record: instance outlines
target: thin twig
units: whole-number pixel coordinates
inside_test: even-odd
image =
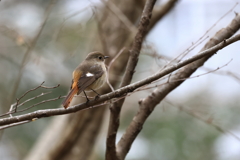
[[[44,21],[43,21],[39,30],[33,40],[31,44],[27,49],[25,53],[22,61],[20,67],[16,80],[15,84],[14,84],[12,92],[10,96],[9,102],[11,103],[12,101],[16,95],[17,90],[19,86],[22,76],[25,65],[28,59],[30,54],[35,47],[40,36],[42,32],[44,27],[45,27],[47,21],[53,7],[55,0],[51,0],[49,3],[49,4],[45,11]]]
[[[21,96],[17,99],[20,100],[29,93],[38,89],[39,87],[40,89],[43,83],[44,85],[45,81],[43,81],[40,85],[34,88],[27,91]]]
[[[16,101],[15,105],[11,105],[10,108],[9,112],[12,112],[13,108],[14,110],[13,114],[14,113],[18,112],[17,111],[19,101],[30,92],[36,90],[41,87],[41,85],[45,82],[43,81],[40,85],[36,87],[25,92],[23,95],[16,99]],[[10,116],[12,117],[11,113]]]
[[[59,99],[66,98],[66,96],[58,96],[58,97],[51,99],[43,101],[39,103],[35,104],[28,108],[29,109],[36,106],[47,102],[54,101]],[[32,100],[38,98],[47,94],[51,93],[52,92],[48,92],[44,93],[41,93],[40,95],[33,97],[29,99],[28,99],[17,106],[19,107]],[[13,113],[18,113],[26,110],[20,110],[16,112],[12,110],[13,109],[13,107],[11,107],[10,111],[6,113],[0,115],[0,117],[3,117],[7,115],[10,115],[11,118]],[[85,96],[80,95],[76,95],[73,97],[77,97],[81,96],[79,97],[85,98]],[[94,99],[96,97],[92,97],[88,96],[88,98],[90,98]],[[10,106],[15,106],[17,104],[15,103]]]
[[[230,71],[221,71],[217,72],[213,72],[216,74],[224,76],[228,76],[234,79],[239,83],[240,83],[240,76],[237,75],[237,74]],[[210,71],[213,70],[204,66],[200,69],[202,69],[206,71]]]
[[[117,149],[122,151],[126,155],[131,147],[132,144],[142,129],[143,125],[154,109],[169,93],[184,82],[185,81],[180,81],[173,83],[169,83],[165,85],[162,87],[157,88],[150,94],[145,98],[140,100],[139,103],[139,110],[137,114],[136,114],[130,124],[121,138],[117,145]],[[214,48],[219,45],[221,45],[225,43],[227,38],[231,39],[233,38],[237,38],[236,36],[232,36],[239,30],[240,26],[240,16],[238,13],[236,16],[227,27],[222,29],[215,34],[205,45],[202,49],[201,52],[209,50],[210,48]],[[209,54],[188,65],[187,65],[179,70],[175,75],[171,77],[171,80],[176,80],[189,77],[192,74],[201,66],[211,57],[217,52],[211,52],[214,54]],[[181,64],[183,62],[179,62],[177,65]],[[240,38],[240,34],[236,35]],[[185,60],[186,61],[189,59]]]
[[[53,89],[59,87],[60,85],[59,83],[58,85],[51,87],[44,86],[42,85],[46,82],[44,80],[40,85],[36,87],[25,92],[23,95],[16,99],[17,102],[15,104],[11,105],[9,112],[10,112],[14,109],[12,108],[15,107],[15,112],[16,112],[19,105],[18,105],[20,100],[24,97],[29,93],[38,89],[39,88],[49,89]],[[36,97],[37,98],[43,95],[46,95],[42,93],[41,95]]]
[[[111,61],[108,66],[109,70],[110,72],[110,70],[112,66],[112,65],[116,60],[126,49],[126,47],[123,47]]]
[[[130,54],[126,68],[120,87],[123,87],[131,83],[135,68],[138,62],[138,58],[142,47],[143,40],[147,32],[147,29],[150,23],[153,8],[155,4],[156,0],[147,0],[144,7],[141,17],[137,32],[131,48],[129,51],[129,56]],[[119,126],[119,119],[122,106],[125,100],[125,98],[122,99],[114,103],[110,106],[110,116],[108,134],[106,143],[107,147],[106,154],[105,153],[106,160],[110,160],[114,159],[116,160],[120,159],[124,159],[125,155],[120,152],[116,150],[116,136]]]
[[[185,80],[190,79],[192,79],[200,77],[206,75],[210,73],[216,72],[216,71],[221,69],[227,66],[232,60],[232,58],[230,61],[225,64],[221,66],[216,68],[217,69],[207,70],[209,71],[201,74],[199,74],[195,76],[183,78],[171,80],[170,80],[168,75],[167,77],[160,79],[162,80],[167,78],[168,79],[167,82],[161,84],[157,84],[153,86],[149,86],[147,85],[140,87],[133,92],[135,92],[139,91],[146,90],[159,87],[163,85],[165,85],[169,83],[172,83]],[[153,84],[159,81],[159,80],[155,81],[150,84]],[[149,87],[144,87],[147,86]]]
[[[52,101],[55,101],[59,99],[63,98],[65,97],[59,96],[57,98],[47,99],[49,100],[44,100],[29,107],[21,110],[20,111],[19,109],[17,113],[25,111],[30,109],[41,104]]]
[[[126,48],[124,47],[123,47],[114,58],[113,58],[109,64],[108,68],[107,66],[108,70],[107,73],[108,77],[107,75],[108,79],[107,77],[107,83],[113,92],[114,90],[114,89],[110,82],[109,81],[109,76],[112,65],[119,56],[123,53]]]
[[[237,73],[234,73],[230,71],[220,71],[216,72],[211,72],[215,74],[224,76],[228,76],[234,79],[239,83],[240,83],[240,76],[237,75]],[[155,54],[155,50],[153,53],[148,53],[144,55],[146,55],[154,57],[156,59],[165,59],[169,61],[172,59],[174,59],[169,57],[168,57],[164,55],[160,55],[156,53]],[[214,70],[205,66],[203,66],[200,68],[199,69],[207,71],[211,71]],[[177,63],[176,61],[175,64]]]
[[[39,95],[26,100],[20,104],[18,105],[17,106],[18,108],[23,105],[30,101],[43,96],[47,94],[53,93],[51,92],[45,92],[47,93],[42,93]],[[15,107],[16,105],[16,103],[15,103],[11,105],[9,112],[6,113],[1,115],[0,116],[1,117],[8,115],[10,115],[12,118],[12,115],[10,114],[17,113],[19,112],[13,111],[13,107]]]
[[[194,43],[192,44],[196,45],[191,48],[188,48],[185,52],[185,54],[183,51],[182,55],[183,54],[179,61],[180,61],[192,50],[208,38],[209,38],[209,36],[205,37],[220,21],[230,13],[232,12],[234,8],[239,4],[237,2],[234,6],[221,17],[203,34],[205,35],[203,35]]]
[[[76,112],[84,109],[89,108],[92,106],[111,99],[114,98],[120,97],[129,93],[144,85],[148,84],[172,72],[184,66],[200,59],[207,56],[211,55],[215,53],[219,50],[229,45],[230,44],[240,40],[240,34],[237,35],[226,40],[214,46],[213,47],[199,53],[199,54],[192,57],[186,60],[175,65],[169,67],[159,72],[140,81],[131,84],[104,95],[100,96],[99,99],[95,100],[90,100],[87,104],[85,103],[80,104],[70,107],[67,109],[60,108],[58,109],[50,109],[40,110],[21,115],[7,118],[4,118],[0,119],[0,126],[28,120],[33,120],[31,119],[46,117],[60,115]],[[240,20],[240,16],[239,16],[234,19],[239,18],[239,22]]]
[[[195,43],[194,41],[190,47],[189,47],[175,58],[170,61],[166,66],[165,64],[165,67],[171,63],[176,60],[180,57],[182,57],[177,61],[179,62],[189,53],[204,41],[209,38],[209,36],[205,37],[220,21],[230,13],[232,12],[234,8],[239,4],[237,2],[234,6],[221,17],[205,32]]]
[[[169,101],[165,99],[164,101],[168,103],[171,106],[175,107],[184,112],[187,113],[187,114],[192,116],[205,123],[213,127],[217,130],[225,134],[229,134],[235,138],[239,141],[240,141],[240,137],[237,136],[231,132],[218,125],[213,123],[212,120],[206,119],[205,119],[192,111],[183,106],[178,104],[179,105],[174,104]]]
[[[19,122],[7,125],[0,127],[0,131],[1,130],[12,127],[19,125],[21,125],[27,123],[32,122],[32,120],[28,120],[20,122]]]
[[[11,118],[13,113],[18,113],[17,108],[32,100],[47,94],[49,93],[43,93],[39,95],[29,99],[25,101],[20,104],[19,105],[20,100],[24,97],[29,93],[38,89],[39,88],[49,89],[53,89],[59,87],[60,85],[59,83],[58,85],[51,87],[43,86],[43,85],[45,81],[43,81],[40,85],[36,87],[25,92],[23,95],[16,99],[16,103],[12,104],[10,107],[9,111],[7,113],[0,115],[0,117],[8,115],[10,115]]]

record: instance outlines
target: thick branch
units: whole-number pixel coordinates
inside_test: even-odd
[[[134,117],[132,121],[128,127],[126,131],[119,142],[117,146],[117,148],[121,148],[123,156],[126,155],[130,148],[133,142],[142,128],[144,123],[148,117],[152,112],[157,104],[159,104],[165,96],[178,86],[183,82],[186,80],[182,80],[188,78],[193,73],[201,66],[213,55],[214,55],[215,51],[194,62],[186,66],[180,70],[174,75],[171,77],[170,82],[165,85],[158,88],[147,97],[144,99],[139,101],[140,108],[138,112]],[[224,40],[230,37],[239,30],[240,26],[240,15],[238,14],[229,25],[227,28],[222,29],[216,33],[216,35],[212,38],[209,41],[204,47],[202,50],[207,50],[202,52],[205,52],[211,50],[217,46],[223,45],[229,40]],[[229,39],[234,39],[240,36],[239,34]],[[182,62],[181,61],[178,65],[184,63]],[[184,62],[190,60],[189,59],[184,61]],[[212,46],[217,45],[214,47]]]
[[[219,50],[239,40],[240,40],[240,34],[223,41],[217,45],[211,48],[204,51],[200,52],[201,53],[190,58],[172,66],[166,68],[158,73],[155,74],[147,78],[137,82],[131,84],[104,95],[103,95],[97,100],[92,100],[87,103],[88,104],[84,103],[77,105],[73,106],[67,109],[60,108],[58,109],[50,109],[40,110],[29,113],[22,115],[6,118],[4,118],[0,119],[0,126],[6,125],[27,120],[34,120],[38,118],[47,117],[72,113],[89,108],[90,108],[95,105],[108,100],[126,95],[127,93],[131,92],[140,87],[150,83],[184,66],[204,57],[214,54]],[[238,23],[239,26],[240,24],[240,16],[238,16],[239,20],[234,23]]]
[[[107,157],[113,157],[116,159],[117,159],[116,154],[116,148],[115,144],[117,131],[119,126],[119,116],[121,111],[121,107],[124,101],[124,99],[114,104],[114,106],[111,106],[110,109],[111,113],[110,117],[110,121],[108,133],[107,142],[107,149],[106,158],[108,159],[112,159]],[[157,9],[153,10],[153,16],[151,21],[147,29],[148,29],[148,31],[153,28],[158,21],[172,9],[178,0],[170,0],[167,2],[162,6]],[[131,74],[133,75],[134,69],[133,69]],[[143,35],[144,36],[147,34]],[[116,106],[118,105],[119,107]]]
[[[149,25],[152,13],[153,8],[156,1],[157,0],[148,0],[145,5],[141,18],[137,33],[134,40],[133,45],[129,52],[130,55],[128,61],[125,73],[123,77],[123,79],[120,85],[120,88],[125,86],[131,83],[132,78],[135,68],[137,64],[143,40],[146,34],[147,30],[147,28]],[[115,144],[116,142],[116,136],[119,125],[119,117],[121,109],[122,106],[126,98],[122,98],[122,99],[114,103],[110,106],[110,117],[108,133],[107,140],[106,160],[119,159],[119,157],[117,156]]]

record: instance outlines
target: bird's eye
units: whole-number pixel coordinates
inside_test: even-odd
[[[102,60],[102,57],[101,56],[97,57],[100,59],[98,60]]]

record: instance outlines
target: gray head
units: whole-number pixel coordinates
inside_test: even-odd
[[[101,53],[97,51],[93,52],[92,52],[88,54],[85,60],[89,61],[104,62],[105,59],[109,58],[109,56],[106,56]]]

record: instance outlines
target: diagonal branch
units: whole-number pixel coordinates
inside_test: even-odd
[[[236,140],[240,141],[240,138],[236,135],[230,131],[212,122],[212,118],[205,119],[191,110],[186,107],[179,104],[174,104],[169,101],[165,99],[164,102],[166,102],[171,106],[178,108],[179,110],[184,112],[189,115],[192,116],[197,119],[203,122],[208,125],[212,126],[213,127],[220,132],[222,132],[224,134],[228,134],[235,138],[236,138]]]
[[[33,120],[45,117],[47,117],[72,113],[89,108],[91,108],[95,105],[108,100],[119,97],[124,96],[140,87],[150,83],[157,80],[162,77],[188,64],[193,63],[190,65],[196,65],[193,62],[202,58],[207,57],[214,54],[219,50],[235,42],[240,40],[240,34],[239,34],[226,40],[223,39],[223,41],[215,46],[208,49],[199,53],[199,54],[192,57],[172,66],[168,67],[161,71],[140,81],[131,84],[116,90],[107,94],[102,95],[98,100],[92,100],[87,103],[88,104],[84,103],[73,106],[67,109],[60,108],[58,109],[50,109],[40,110],[21,115],[7,118],[4,118],[0,119],[0,126],[6,125],[18,122],[20,122],[28,120]],[[238,28],[240,28],[240,16],[237,16],[234,20],[235,25],[238,25]],[[207,45],[209,48],[210,46]]]
[[[152,11],[156,0],[148,0],[145,5],[141,18],[138,28],[137,34],[136,35],[132,46],[129,52],[130,56],[127,65],[126,70],[121,83],[120,88],[130,84],[134,73],[135,68],[138,62],[138,59],[142,45],[143,40],[147,32],[147,29],[149,25],[152,14]],[[114,159],[118,160],[120,157],[117,156],[115,144],[116,142],[116,137],[117,131],[119,127],[119,117],[121,110],[123,104],[125,100],[125,98],[122,99],[114,103],[110,106],[110,117],[108,133],[106,144],[107,147],[106,152],[106,160],[110,160]]]
[[[123,151],[122,152],[123,156],[126,155],[132,144],[135,139],[141,130],[143,126],[143,125],[148,117],[152,112],[156,106],[158,104],[162,101],[165,96],[178,86],[186,80],[178,80],[187,78],[206,62],[210,57],[214,55],[215,52],[212,52],[212,53],[186,66],[179,70],[176,74],[172,76],[167,84],[156,89],[147,97],[142,100],[139,101],[140,108],[138,112],[134,117],[132,121],[125,132],[116,147]],[[230,37],[239,30],[240,26],[240,16],[238,13],[236,16],[228,26],[227,28],[224,28],[217,32],[215,36],[208,41],[201,51],[205,50],[209,50],[208,48],[215,46],[221,45],[227,41],[226,39]],[[240,35],[238,34],[230,39],[235,38]],[[182,63],[182,62],[179,63],[175,65],[178,65]]]

